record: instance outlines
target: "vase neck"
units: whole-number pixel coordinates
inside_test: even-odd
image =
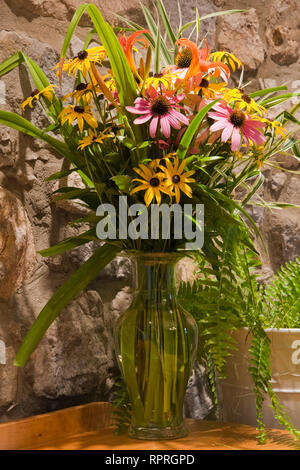
[[[136,275],[137,287],[139,291],[157,291],[171,293],[176,291],[176,265],[180,257],[178,256],[166,253],[159,256],[155,254],[152,256],[145,256],[141,255],[136,257]]]

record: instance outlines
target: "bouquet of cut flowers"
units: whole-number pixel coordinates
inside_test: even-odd
[[[20,115],[0,110],[0,123],[46,142],[70,162],[70,169],[50,176],[49,180],[60,179],[73,172],[79,173],[85,188],[59,187],[53,200],[79,200],[91,213],[77,222],[89,223],[91,229],[41,252],[43,256],[57,255],[91,241],[100,242],[93,255],[61,286],[41,312],[18,351],[15,364],[23,367],[48,328],[66,305],[80,293],[119,252],[176,252],[192,242],[191,231],[178,236],[175,228],[169,227],[169,237],[159,227],[153,237],[153,210],[150,217],[144,218],[145,211],[155,205],[174,208],[168,217],[175,218],[175,210],[180,213],[202,232],[204,243],[197,248],[215,270],[219,262],[214,247],[221,244],[224,231],[233,226],[239,230],[239,239],[249,250],[256,251],[249,235],[249,230],[259,236],[259,230],[245,208],[264,181],[263,165],[276,165],[272,160],[277,154],[288,153],[299,159],[297,142],[285,128],[288,121],[296,122],[294,114],[299,105],[271,120],[267,110],[295,96],[290,93],[278,94],[285,86],[249,92],[247,84],[243,83],[244,70],[241,61],[228,51],[215,51],[205,38],[199,39],[200,22],[209,16],[200,17],[198,11],[195,20],[178,28],[177,33],[172,29],[162,1],[157,0],[160,23],[154,19],[146,7],[142,6],[148,26],[147,30],[125,18],[129,27],[113,28],[106,22],[94,4],[83,4],[76,11],[68,29],[57,67],[57,83],[50,83],[38,64],[20,51],[0,65],[0,76],[24,63],[32,76],[34,92],[20,105],[23,111],[40,105],[50,121],[47,128],[39,129]],[[74,57],[65,59],[74,30],[84,12],[89,14],[94,26],[81,51]],[[74,87],[63,97],[60,92],[64,74],[74,77]],[[205,206],[205,225],[199,228],[196,205]],[[230,86],[230,75],[239,68],[241,72],[238,87]],[[137,220],[130,232],[124,229],[123,210],[132,221]],[[194,41],[184,35],[190,26],[196,32]],[[104,216],[109,207],[115,208],[114,214]],[[95,47],[88,47],[95,36],[98,43]],[[242,10],[231,10],[217,14],[233,14]],[[192,210],[184,215],[186,205],[192,205]]]

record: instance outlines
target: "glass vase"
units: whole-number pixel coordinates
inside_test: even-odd
[[[176,264],[180,257],[177,253],[142,253],[135,257],[137,287],[131,307],[119,318],[115,331],[116,351],[119,364],[128,389],[129,396],[132,406],[132,417],[129,435],[134,438],[155,440],[160,439],[172,439],[185,436],[187,431],[183,423],[183,403],[188,380],[191,374],[196,352],[198,335],[196,322],[192,316],[183,309],[177,300],[175,273]]]

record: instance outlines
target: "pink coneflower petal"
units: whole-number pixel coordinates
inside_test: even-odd
[[[234,127],[232,134],[232,147],[231,147],[233,151],[237,151],[238,150],[240,146],[241,140],[240,130],[236,127]]]
[[[228,121],[222,120],[224,121],[216,121],[210,128],[211,131],[214,132],[218,131],[225,128],[226,125],[227,127]]]
[[[212,117],[211,118],[220,120],[221,119],[228,121],[228,117],[229,117],[228,115],[224,115],[218,112],[209,112],[208,115],[208,117]]]
[[[231,136],[233,132],[234,126],[233,124],[228,123],[226,127],[224,128],[222,133],[221,140],[223,142],[227,142],[227,141]]]
[[[168,138],[170,137],[171,130],[169,121],[168,116],[163,116],[162,118],[161,116],[160,123],[162,132],[165,137]]]
[[[173,116],[181,122],[186,125],[189,125],[189,121],[188,118],[181,113],[174,109],[172,109],[171,111],[170,109],[169,115],[171,115]]]
[[[151,119],[152,115],[153,114],[149,113],[145,115],[135,119],[134,122],[134,124],[141,124],[146,122]]]
[[[154,116],[150,124],[150,135],[153,139],[154,138],[157,130],[158,121],[159,117],[158,116]]]
[[[127,111],[131,112],[135,114],[144,114],[149,112],[149,106],[148,108],[144,108],[142,109],[129,106],[126,106]]]
[[[173,116],[169,112],[168,117],[168,119],[171,126],[176,129],[180,129],[181,127],[181,123]]]

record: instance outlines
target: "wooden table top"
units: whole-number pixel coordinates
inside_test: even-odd
[[[114,432],[114,428],[111,424],[110,405],[106,403],[97,402],[53,412],[7,423],[0,423],[0,450],[6,449],[23,450],[27,449],[38,450],[163,450],[175,451],[192,450],[291,450],[300,448],[285,430],[270,430],[267,445],[258,445],[256,438],[256,429],[250,426],[201,420],[186,420],[186,425],[189,431],[189,435],[181,439],[160,441],[149,441],[133,439],[124,434],[118,436]]]

